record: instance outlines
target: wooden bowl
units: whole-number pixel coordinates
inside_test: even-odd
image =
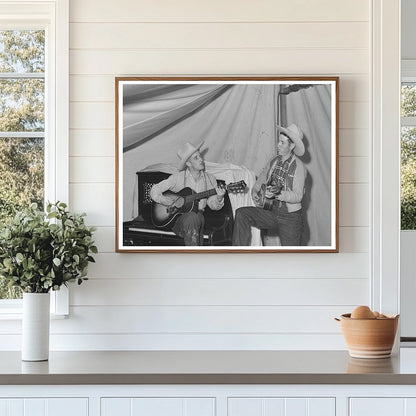
[[[368,319],[352,319],[350,314],[343,314],[340,321],[342,331],[348,347],[350,356],[356,358],[386,358],[391,356],[391,352],[394,342],[398,325],[399,315],[391,316],[386,318]]]

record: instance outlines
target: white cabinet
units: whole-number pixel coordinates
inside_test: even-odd
[[[228,398],[228,416],[335,416],[335,398]]]
[[[153,398],[101,398],[101,416],[211,416],[215,415],[215,398],[159,398],[155,397]]]
[[[167,384],[163,385],[153,384],[124,385],[0,385],[0,416],[416,416],[416,385],[343,385],[339,384],[327,385],[281,385],[265,384],[251,385]]]
[[[80,416],[88,416],[88,398],[5,398],[0,400],[0,416]]]
[[[412,416],[416,415],[416,398],[350,398],[350,412],[349,416]]]

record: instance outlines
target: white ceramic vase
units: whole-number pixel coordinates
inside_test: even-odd
[[[22,333],[22,361],[46,361],[49,357],[49,344],[50,322],[50,293],[23,293],[23,310]]]

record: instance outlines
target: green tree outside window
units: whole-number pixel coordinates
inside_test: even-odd
[[[45,89],[44,75],[45,69],[45,34],[44,30],[36,31],[26,31],[0,30],[0,189],[0,227],[5,218],[12,216],[16,210],[35,202],[41,207],[44,203],[44,171]],[[9,298],[21,298],[21,293],[14,288],[9,288],[0,278],[0,299]]]

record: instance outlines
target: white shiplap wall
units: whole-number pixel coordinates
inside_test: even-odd
[[[302,0],[222,1],[198,2],[192,1],[70,0],[70,205],[72,210],[88,212],[88,223],[98,227],[97,238],[100,254],[96,256],[97,264],[90,268],[90,280],[70,293],[70,318],[52,322],[52,348],[57,349],[240,349],[305,349],[346,348],[334,317],[349,311],[356,305],[369,303],[370,245],[370,133],[370,0]],[[319,75],[340,76],[340,254],[118,254],[114,252],[115,199],[114,118],[114,77],[125,75]],[[19,336],[19,329],[10,323],[10,342]]]

